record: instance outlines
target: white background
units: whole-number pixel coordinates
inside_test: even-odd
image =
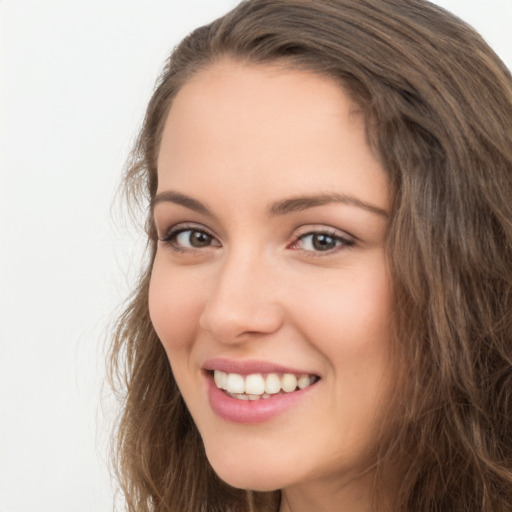
[[[114,489],[107,470],[107,438],[113,413],[108,398],[103,398],[105,340],[116,309],[127,294],[139,264],[138,247],[141,241],[127,220],[113,218],[111,207],[124,163],[162,63],[173,46],[190,30],[215,18],[236,4],[236,0],[98,1],[52,1],[0,0],[0,173],[0,512],[102,512],[112,510]],[[475,26],[511,69],[512,65],[512,0],[438,0],[441,4]]]

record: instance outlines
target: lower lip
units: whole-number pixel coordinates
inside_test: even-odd
[[[251,400],[242,400],[231,397],[225,392],[219,389],[215,384],[212,375],[207,374],[208,396],[210,405],[215,413],[225,420],[232,422],[249,424],[254,423],[259,423],[271,420],[289,409],[300,402],[305,396],[316,384],[311,385],[304,389],[298,390],[291,393],[277,394],[265,399]]]

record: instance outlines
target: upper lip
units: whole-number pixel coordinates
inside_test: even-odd
[[[240,360],[220,358],[216,358],[205,361],[202,366],[202,369],[208,371],[219,370],[228,373],[234,373],[242,375],[248,375],[256,373],[289,373],[299,375],[307,374],[310,375],[316,375],[315,373],[307,370],[293,368],[283,365],[261,360]]]

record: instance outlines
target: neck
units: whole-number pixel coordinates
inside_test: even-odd
[[[353,478],[348,481],[342,482],[338,479],[330,482],[323,480],[319,482],[310,482],[286,488],[281,491],[281,503],[279,512],[321,512],[368,512],[372,511],[372,496],[375,474],[371,472]],[[386,496],[379,496],[379,511],[390,511],[391,509],[386,503]]]

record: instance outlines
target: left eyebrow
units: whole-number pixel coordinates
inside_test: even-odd
[[[387,218],[388,214],[385,210],[376,206],[361,200],[353,196],[336,193],[326,193],[317,195],[303,196],[299,196],[277,201],[270,206],[269,211],[269,216],[279,216],[301,211],[311,208],[332,203],[339,203],[360,208],[377,215]]]

